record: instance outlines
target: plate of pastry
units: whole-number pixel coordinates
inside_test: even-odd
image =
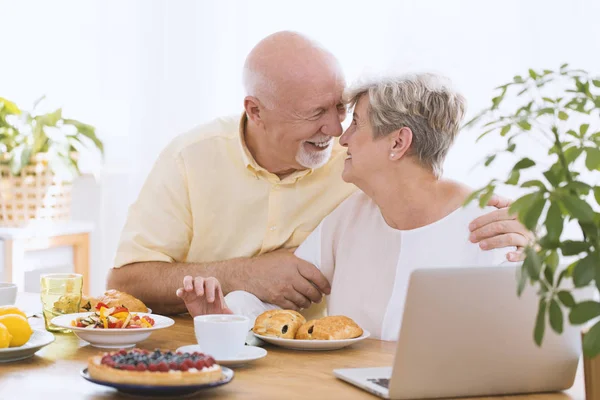
[[[199,352],[185,353],[159,350],[149,351],[136,348],[105,353],[89,358],[87,368],[82,369],[81,374],[84,379],[97,384],[114,388],[123,393],[133,395],[147,397],[159,397],[170,396],[176,397],[190,395],[204,389],[212,388],[229,383],[233,378],[234,374],[232,370],[217,364],[211,356]]]
[[[292,310],[269,310],[258,316],[252,329],[253,334],[258,338],[268,343],[289,349],[300,350],[334,350],[346,347],[368,338],[371,334],[363,329],[350,318],[345,316],[329,316],[314,320],[307,321],[300,313]]]

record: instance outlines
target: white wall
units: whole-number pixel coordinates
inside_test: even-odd
[[[179,1],[80,2],[76,1],[19,1],[0,0],[0,11],[5,38],[0,55],[0,94],[25,105],[44,92],[57,105],[63,105],[66,113],[96,125],[107,149],[105,169],[96,184],[87,181],[83,186],[88,188],[75,206],[77,215],[95,219],[98,227],[92,251],[95,278],[94,291],[101,290],[105,273],[111,262],[128,203],[132,201],[158,152],[176,135],[197,124],[222,114],[240,112],[242,103],[241,68],[245,55],[256,42],[269,33],[283,29],[299,30],[318,39],[339,57],[351,82],[363,72],[387,69],[436,71],[448,75],[468,98],[470,115],[488,103],[493,88],[530,68],[555,68],[565,62],[600,74],[600,38],[595,21],[600,12],[600,1],[541,0],[496,2],[476,0],[450,1],[387,1],[365,0],[287,2],[259,0]],[[463,132],[449,155],[445,169],[446,175],[477,187],[502,170],[471,169],[498,142],[474,145],[477,132]]]

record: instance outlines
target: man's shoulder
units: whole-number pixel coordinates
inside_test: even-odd
[[[216,150],[215,146],[225,146],[230,145],[232,141],[239,140],[239,132],[240,114],[220,117],[196,126],[189,130],[175,137],[167,147],[165,151],[174,155],[179,155],[184,154],[191,149],[194,151],[207,147],[212,148],[209,150]]]

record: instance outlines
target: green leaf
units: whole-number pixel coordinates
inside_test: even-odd
[[[522,120],[516,123],[523,129],[523,130],[528,131],[531,129],[531,125],[528,121],[524,120]]]
[[[523,263],[523,268],[526,268],[528,277],[529,275],[531,278],[538,279],[541,269],[541,263],[539,258],[535,250],[528,246],[525,250],[526,257]]]
[[[496,155],[492,155],[488,157],[487,158],[484,164],[486,167],[490,165],[494,160],[496,157]]]
[[[510,174],[508,179],[507,179],[505,183],[509,185],[517,185],[519,181],[520,177],[520,173],[519,170],[517,170],[513,169]]]
[[[550,303],[549,311],[550,323],[551,326],[554,331],[559,334],[562,334],[563,330],[563,315],[560,306],[556,300],[552,299]]]
[[[548,239],[552,241],[559,241],[563,230],[563,225],[564,223],[562,215],[559,204],[552,202],[550,206],[546,217],[545,224],[547,232]]]
[[[522,266],[516,269],[517,275],[517,283],[518,281],[517,290],[517,295],[520,297],[525,287],[528,278],[527,269],[524,265],[520,265]]]
[[[600,149],[591,147],[586,147],[585,150],[587,154],[586,161],[586,167],[591,171],[596,170],[600,170]]]
[[[494,194],[495,186],[491,185],[493,186],[489,186],[487,190],[481,197],[479,201],[479,205],[481,208],[485,207],[493,195]]]
[[[527,213],[528,211],[535,202],[537,200],[543,195],[539,192],[533,192],[518,198],[515,202],[510,205],[509,210],[509,214],[513,215],[516,214]]]
[[[509,124],[503,127],[500,133],[501,136],[503,137],[510,131],[511,127],[511,125]]]
[[[579,241],[566,240],[561,243],[560,247],[563,255],[568,256],[577,255],[589,249],[588,243]]]
[[[554,114],[555,111],[554,108],[548,107],[540,109],[537,111],[537,115],[540,116],[546,114]]]
[[[575,146],[571,147],[570,147],[564,151],[565,159],[566,159],[568,164],[572,163],[583,153],[583,149]]]
[[[579,303],[572,307],[571,311],[569,315],[569,320],[572,324],[577,325],[585,323],[591,319],[600,316],[600,303],[594,301],[588,300]]]
[[[529,69],[529,75],[532,79],[536,80],[538,76],[537,74],[533,69]]]
[[[524,82],[523,78],[519,75],[515,75],[517,76],[514,76],[513,81],[516,83],[522,83]]]
[[[600,87],[600,80],[592,80],[593,85],[597,87]]]
[[[550,169],[543,173],[543,174],[551,185],[554,187],[558,187],[558,186],[562,181],[561,177],[558,175],[556,173],[553,169]]]
[[[600,321],[590,328],[588,332],[584,334],[582,344],[584,355],[590,358],[593,358],[600,354]]]
[[[559,111],[558,116],[559,119],[565,121],[563,120],[567,120],[569,117],[567,113],[563,111]]]
[[[574,307],[576,303],[571,293],[563,290],[558,292],[557,295],[562,304],[567,307],[570,308]]]
[[[550,103],[554,103],[556,102],[552,99],[547,97],[542,97],[543,100]]]
[[[516,145],[515,143],[511,143],[507,148],[506,151],[511,152],[512,152],[516,149]]]
[[[520,214],[519,219],[525,226],[528,230],[533,231],[536,229],[538,221],[542,213],[547,201],[544,197],[540,196],[531,206],[527,212],[526,211],[524,215]]]
[[[586,195],[588,195],[592,188],[591,186],[583,182],[577,181],[572,181],[565,185],[565,189],[569,190],[570,191],[572,190],[579,194]]]
[[[587,132],[589,128],[589,124],[582,124],[581,126],[580,124],[580,129],[579,129],[581,137],[583,137]]]
[[[513,170],[519,170],[529,168],[535,165],[536,165],[534,161],[528,158],[524,158],[517,162],[513,168]]]
[[[543,182],[542,182],[538,180],[530,180],[521,184],[521,188],[537,187],[542,191],[547,191],[547,189]]]
[[[600,188],[599,186],[595,186],[594,189],[594,196],[596,200],[597,204],[599,204],[600,206]]]
[[[562,70],[566,69],[567,68],[569,64],[567,63],[565,63],[561,65],[560,68]]]
[[[573,130],[569,130],[565,133],[572,136],[577,139],[580,139],[580,136]]]
[[[559,263],[559,256],[557,251],[556,250],[552,250],[547,257],[545,261],[545,262],[547,266],[546,270],[550,270],[552,273],[551,277],[547,277],[547,281],[552,285],[553,285],[553,277]]]
[[[542,297],[539,302],[538,312],[536,318],[534,333],[534,340],[537,345],[541,346],[544,334],[545,326],[546,306],[547,308],[546,300]]]
[[[594,279],[595,275],[595,268],[598,261],[596,257],[591,253],[584,258],[578,261],[574,268],[573,273],[573,280],[575,287],[582,287],[586,286]]]
[[[577,219],[583,222],[589,222],[593,221],[594,217],[594,212],[590,205],[585,201],[578,197],[570,195],[566,195],[559,197],[562,203],[570,214]]]

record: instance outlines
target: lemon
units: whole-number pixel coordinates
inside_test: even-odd
[[[21,346],[27,342],[33,333],[31,328],[26,318],[21,315],[15,314],[9,314],[0,316],[0,324],[5,325],[12,337],[10,342],[9,347],[17,347]]]
[[[8,329],[4,324],[0,323],[0,348],[5,348],[9,347],[10,341],[11,343],[12,336],[8,330]]]
[[[26,318],[27,318],[26,314],[23,311],[16,307],[11,305],[6,305],[8,306],[0,306],[0,316],[8,314],[16,314],[21,315]]]

